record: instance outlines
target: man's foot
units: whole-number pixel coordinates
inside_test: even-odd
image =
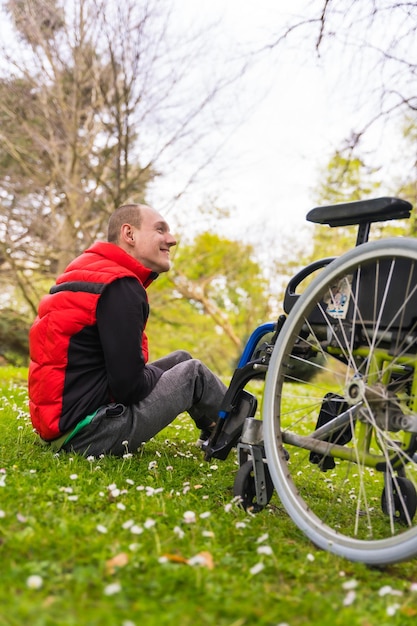
[[[200,448],[203,448],[210,438],[216,426],[216,422],[213,422],[210,426],[210,427],[200,431],[200,434],[198,439],[196,442],[196,446]]]

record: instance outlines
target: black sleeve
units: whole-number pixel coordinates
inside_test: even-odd
[[[97,325],[104,356],[110,393],[114,401],[127,405],[135,403],[147,396],[153,388],[162,374],[162,370],[152,365],[146,365],[144,359],[142,351],[142,335],[147,319],[149,311],[145,290],[139,282],[132,278],[122,278],[111,283],[100,297],[97,309]]]

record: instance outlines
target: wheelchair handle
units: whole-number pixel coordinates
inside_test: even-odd
[[[311,263],[296,274],[289,282],[286,288],[284,299],[284,310],[287,314],[292,308],[300,295],[295,292],[297,288],[303,280],[311,274],[319,269],[321,269],[331,263],[337,257],[329,257],[327,258],[321,259]]]

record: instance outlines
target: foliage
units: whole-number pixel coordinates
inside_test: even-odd
[[[288,518],[275,494],[266,510],[256,515],[245,514],[233,500],[232,487],[236,466],[233,453],[223,462],[206,464],[193,443],[197,432],[184,415],[135,455],[122,458],[86,459],[52,452],[36,444],[27,413],[27,393],[21,382],[24,371],[0,370],[1,413],[0,430],[0,554],[2,565],[2,584],[0,588],[0,622],[6,626],[57,626],[144,626],[180,624],[184,626],[268,626],[286,623],[291,626],[363,626],[367,624],[406,626],[414,624],[417,613],[417,564],[413,561],[389,567],[383,570],[345,561],[315,548]]]
[[[375,176],[378,172],[378,168],[367,166],[363,159],[346,150],[335,152],[330,159],[323,173],[323,180],[319,181],[316,193],[316,202],[320,203],[333,204],[365,199],[377,195],[381,182]]]
[[[355,150],[342,152],[336,151],[329,161],[323,173],[323,180],[317,185],[316,200],[318,204],[333,204],[363,200],[380,195],[381,181],[375,176],[378,172],[378,168],[368,167],[362,159],[355,155]],[[317,225],[314,230],[314,245],[311,258],[315,259],[339,255],[353,247],[356,241],[357,226],[332,227]],[[385,236],[397,236],[410,234],[412,221],[389,222],[373,224],[371,228],[371,239],[377,239]],[[409,199],[399,190],[398,195],[405,199]]]
[[[230,240],[210,232],[199,233],[191,243],[180,244],[175,255],[173,267],[169,273],[160,277],[149,290],[149,294],[152,313],[148,331],[151,345],[157,346],[153,359],[179,347],[187,349],[216,371],[223,374],[229,372],[242,350],[243,343],[256,326],[268,320],[272,316],[269,305],[269,286],[258,263],[253,259],[254,251],[250,245]]]
[[[28,356],[28,325],[26,319],[14,311],[6,308],[1,310],[0,321],[0,361],[2,360],[13,365],[26,365]]]
[[[405,169],[398,184],[399,191],[399,195],[413,204],[413,206],[417,206],[417,183],[416,160],[415,149],[417,137],[417,120],[414,113],[406,115],[403,125],[403,136],[406,148],[405,152],[409,157],[409,168]],[[417,216],[415,210],[411,216],[408,235],[417,237]]]

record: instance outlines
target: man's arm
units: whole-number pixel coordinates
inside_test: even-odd
[[[145,289],[134,278],[122,278],[111,283],[105,290],[100,299],[97,309],[97,326],[103,350],[107,373],[110,393],[114,401],[128,405],[138,402],[149,394],[162,374],[162,370],[152,365],[146,365],[144,359],[142,351],[142,337],[149,310]]]

